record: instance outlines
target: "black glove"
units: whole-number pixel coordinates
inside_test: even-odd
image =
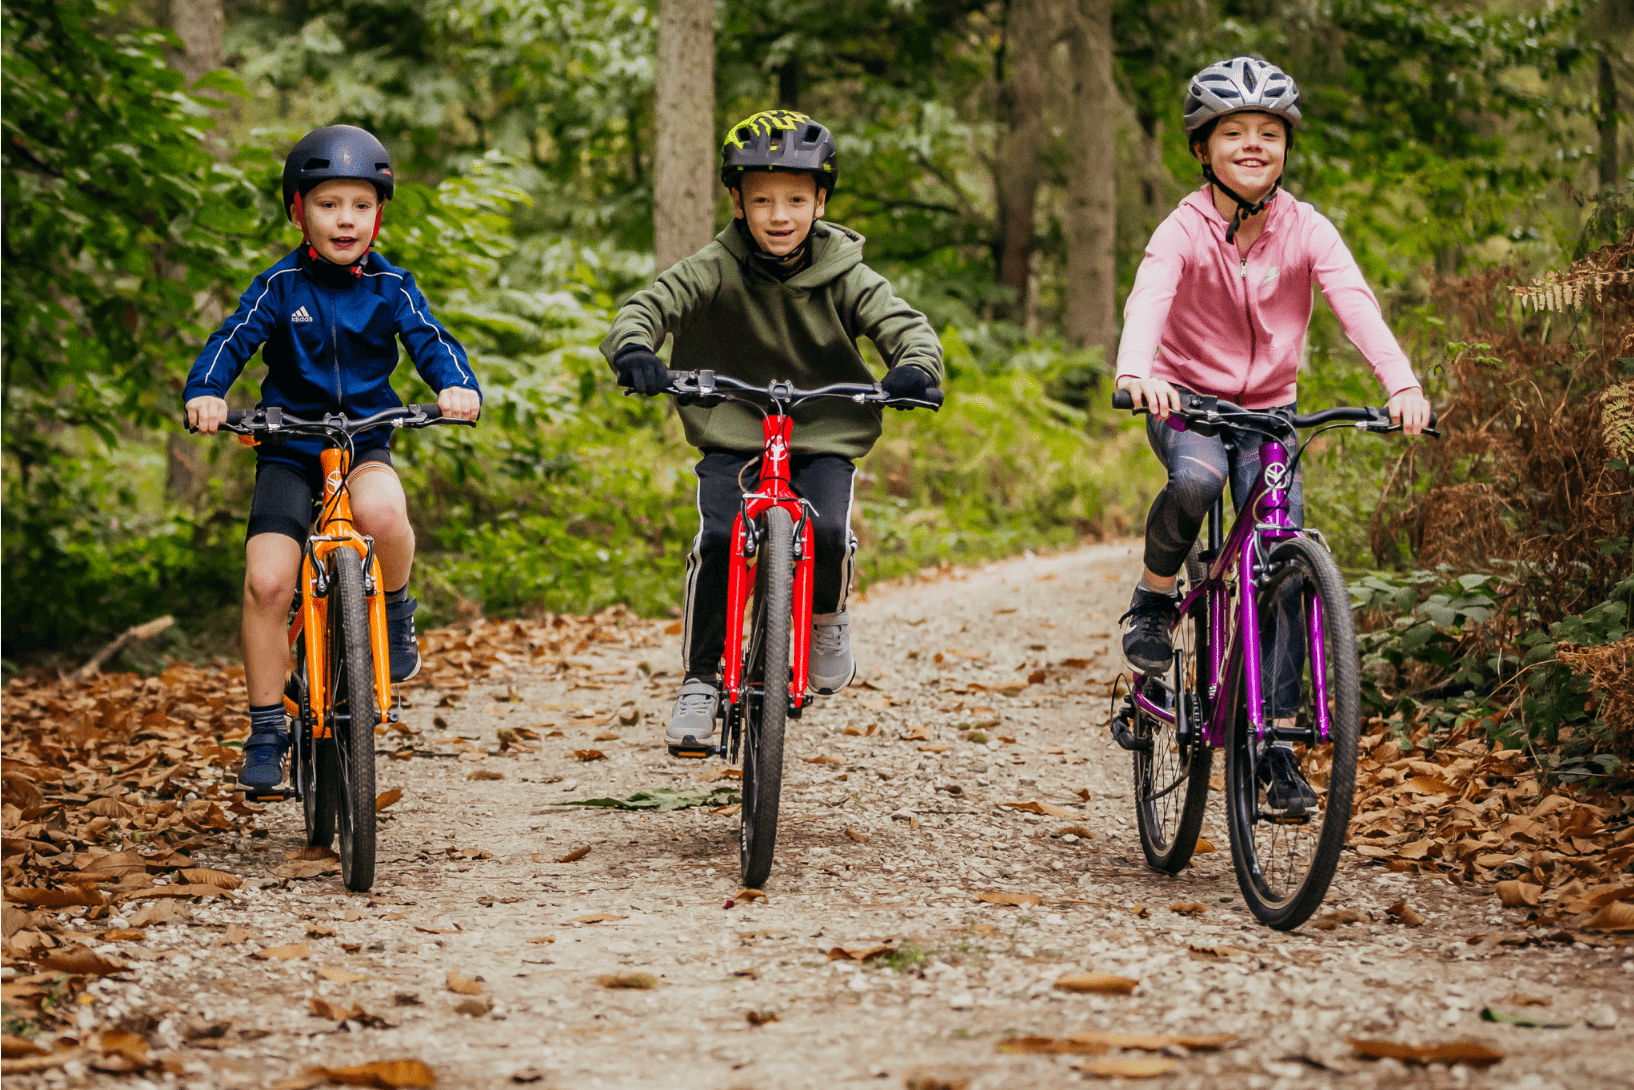
[[[920,399],[934,384],[934,379],[926,370],[914,365],[899,365],[888,370],[880,383],[883,390],[893,398]]]
[[[645,348],[635,346],[622,349],[615,358],[615,367],[619,384],[645,396],[651,396],[663,392],[672,383],[671,372],[657,355]]]

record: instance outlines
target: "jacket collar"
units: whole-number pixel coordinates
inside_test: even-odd
[[[1200,214],[1222,241],[1230,219],[1221,215],[1213,200],[1210,186],[1206,183],[1185,197],[1181,203],[1183,207],[1190,207]],[[1297,201],[1285,188],[1279,188],[1268,207],[1265,231],[1269,232],[1280,225],[1280,221]]]
[[[358,281],[360,271],[367,271],[374,256],[372,249],[357,263],[346,265],[337,265],[319,255],[304,241],[296,250],[297,265],[314,281],[327,287],[338,289],[350,287]]]

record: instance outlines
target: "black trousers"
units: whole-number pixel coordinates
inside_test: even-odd
[[[683,632],[683,661],[687,677],[719,677],[726,633],[727,594],[732,528],[744,491],[758,487],[758,455],[710,448],[695,467],[700,528],[687,562]],[[815,557],[813,614],[833,613],[843,609],[849,588],[855,542],[850,526],[855,466],[849,458],[827,454],[791,457],[791,486],[814,508],[813,529]]]

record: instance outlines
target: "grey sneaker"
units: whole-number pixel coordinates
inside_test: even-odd
[[[808,684],[820,695],[831,695],[848,686],[854,678],[856,670],[849,643],[849,618],[845,610],[837,613],[813,615]]]
[[[690,742],[707,743],[714,733],[716,712],[719,699],[719,688],[711,679],[687,679],[681,687],[673,712],[665,733],[665,744],[675,746]]]

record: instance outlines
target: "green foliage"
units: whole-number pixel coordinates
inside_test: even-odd
[[[723,806],[741,802],[741,793],[736,787],[718,786],[713,788],[699,788],[683,789],[661,788],[639,791],[625,798],[608,797],[567,801],[564,805],[627,810],[662,812],[705,806]]]

